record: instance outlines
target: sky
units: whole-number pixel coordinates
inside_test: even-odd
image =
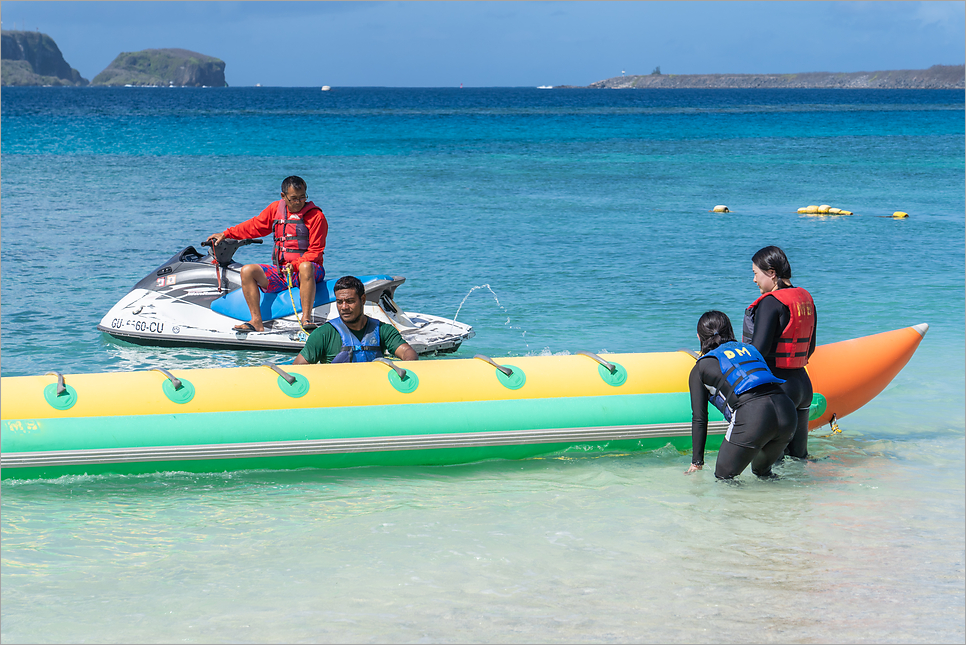
[[[582,85],[625,74],[649,74],[658,66],[664,74],[845,72],[927,68],[935,64],[963,64],[966,50],[966,2],[770,2],[458,2],[29,2],[5,0],[0,7],[3,29],[38,30],[53,37],[68,63],[90,81],[121,53],[153,48],[182,48],[225,60],[227,81],[230,86],[279,86],[500,87],[550,85]]]

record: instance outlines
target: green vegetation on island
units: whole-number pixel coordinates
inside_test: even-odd
[[[82,78],[79,72],[67,63],[55,42],[49,35],[38,32],[3,30],[0,35],[0,86],[88,86],[87,79]]]
[[[224,71],[226,63],[217,58],[182,49],[150,49],[131,53],[126,52],[119,54],[111,64],[91,81],[91,86],[165,86],[226,87]]]
[[[150,49],[137,52],[120,54],[108,67],[89,82],[67,63],[57,45],[50,36],[39,32],[4,30],[2,34],[2,68],[0,72],[0,86],[166,86],[225,87],[225,62],[217,58],[182,49]]]

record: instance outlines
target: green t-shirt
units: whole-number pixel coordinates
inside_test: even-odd
[[[336,329],[330,324],[325,324],[311,332],[300,355],[309,363],[329,363],[340,352],[343,345],[341,337]],[[380,345],[384,351],[394,355],[396,350],[405,342],[398,331],[390,324],[379,322]],[[361,341],[364,336],[365,326],[362,330],[356,330],[348,330]]]

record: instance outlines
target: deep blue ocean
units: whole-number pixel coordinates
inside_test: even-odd
[[[670,350],[695,346],[695,322],[707,309],[722,309],[736,322],[757,293],[749,259],[759,248],[773,243],[787,251],[796,283],[816,299],[820,345],[928,321],[930,330],[910,363],[876,400],[841,421],[842,435],[812,432],[810,462],[784,465],[779,481],[718,485],[709,470],[684,478],[689,457],[674,451],[439,467],[68,478],[2,485],[0,638],[5,642],[541,642],[714,641],[960,642],[964,641],[966,306],[966,110],[962,91],[808,90],[613,90],[314,88],[5,88],[2,92],[0,199],[0,373],[5,376],[287,362],[292,355],[133,346],[109,339],[94,328],[104,313],[140,279],[180,249],[255,215],[277,197],[283,177],[299,174],[330,223],[325,259],[328,276],[383,273],[407,277],[395,300],[407,310],[457,318],[477,330],[455,357]],[[824,203],[856,213],[847,217],[808,217],[795,210]],[[268,261],[269,244],[239,251],[240,261]]]

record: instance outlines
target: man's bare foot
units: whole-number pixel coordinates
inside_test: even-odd
[[[246,322],[239,325],[234,326],[233,330],[244,333],[251,332],[264,332],[264,325],[260,325],[256,326],[253,322]]]

